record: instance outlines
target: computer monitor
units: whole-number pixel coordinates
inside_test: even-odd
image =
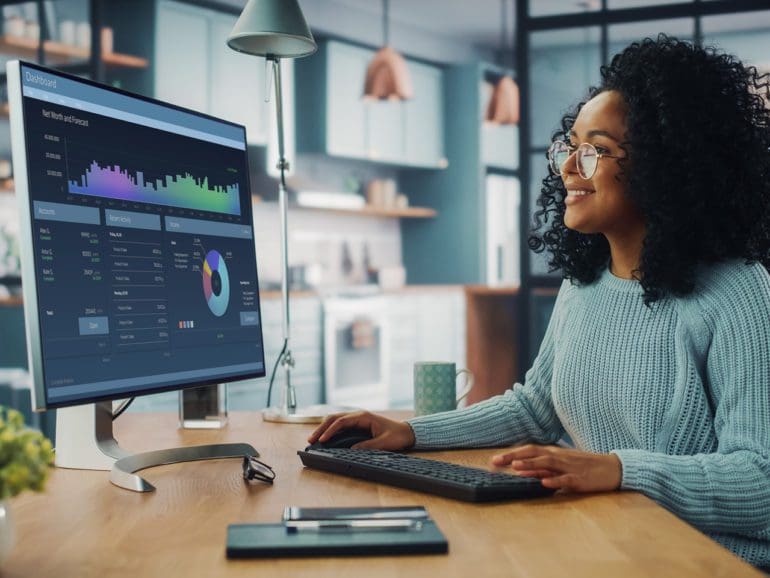
[[[117,460],[111,479],[120,485],[135,486],[139,477],[126,475],[153,464],[254,453],[252,446],[241,444],[168,450],[133,458],[119,448],[112,435],[111,400],[166,391],[265,376],[265,367],[245,130],[243,126],[25,62],[14,61],[7,64],[14,174],[20,217],[23,294],[35,409],[58,408],[56,461],[59,466],[107,469]]]

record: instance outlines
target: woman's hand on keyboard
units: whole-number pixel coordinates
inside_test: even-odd
[[[309,444],[318,441],[325,442],[335,434],[347,429],[354,428],[368,429],[371,433],[372,439],[354,444],[353,449],[377,449],[394,451],[406,449],[414,446],[415,442],[414,432],[408,423],[391,419],[366,411],[360,411],[344,414],[335,414],[328,416],[308,438]]]
[[[558,446],[527,444],[492,457],[492,466],[501,467],[509,466],[520,476],[540,478],[543,486],[554,489],[562,489],[577,492],[592,492],[616,490],[620,487],[622,479],[622,465],[617,455],[592,453]]]

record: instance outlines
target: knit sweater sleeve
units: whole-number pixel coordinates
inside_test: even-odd
[[[414,418],[408,421],[415,433],[415,449],[463,447],[490,447],[508,445],[526,441],[544,444],[555,443],[562,435],[564,430],[557,416],[551,396],[551,381],[555,344],[561,317],[564,310],[565,293],[569,292],[570,283],[565,280],[562,284],[544,337],[538,354],[532,366],[526,373],[524,385],[517,383],[503,394],[475,404],[467,408]]]
[[[706,373],[714,404],[714,425],[718,445],[715,453],[691,455],[669,455],[633,449],[614,450],[622,462],[622,489],[640,490],[680,517],[706,532],[726,532],[743,535],[750,535],[770,528],[770,278],[765,271],[754,268],[752,279],[734,284],[731,298],[720,304],[721,313],[715,319],[711,344],[706,358]]]

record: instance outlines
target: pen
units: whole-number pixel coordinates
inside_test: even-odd
[[[322,520],[286,521],[287,533],[306,532],[350,532],[383,531],[408,531],[413,530],[418,531],[422,529],[423,521],[413,520],[379,519],[381,520]]]
[[[312,515],[306,516],[302,508],[292,506],[288,506],[284,509],[283,518],[284,521],[334,520],[381,519],[398,519],[402,520],[409,519],[428,519],[428,514],[424,508],[396,508],[389,510],[383,510],[379,511],[367,509],[346,511],[328,510],[322,510]]]

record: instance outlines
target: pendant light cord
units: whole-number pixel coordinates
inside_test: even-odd
[[[504,55],[506,47],[507,37],[507,23],[506,0],[500,0],[500,17],[501,27],[500,34],[499,63],[502,67],[504,64]]]
[[[507,67],[509,62],[508,58],[509,54],[509,50],[508,39],[509,35],[508,30],[508,16],[509,12],[507,8],[508,4],[508,0],[501,0],[500,5],[500,16],[501,26],[499,47],[498,64],[502,67]]]
[[[389,46],[389,0],[383,0],[383,46]]]

